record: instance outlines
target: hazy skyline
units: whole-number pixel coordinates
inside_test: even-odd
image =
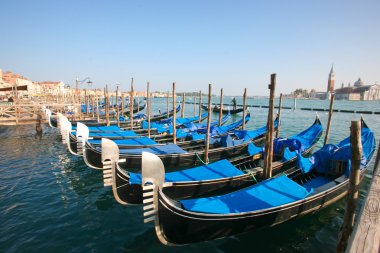
[[[18,73],[34,81],[62,81],[73,86],[76,78],[91,77],[95,88],[101,88],[107,84],[112,88],[119,82],[123,91],[129,89],[131,76],[135,81],[135,90],[144,90],[148,80],[152,90],[170,91],[172,82],[177,82],[177,91],[207,91],[208,83],[213,83],[213,93],[218,94],[218,89],[223,88],[226,95],[242,95],[245,87],[249,96],[268,95],[268,85],[271,73],[277,73],[277,93],[289,93],[298,88],[325,91],[329,72],[333,63],[336,76],[335,88],[340,87],[342,82],[353,84],[360,76],[366,84],[379,83],[380,37],[380,1],[299,1],[110,1],[40,1],[1,0],[0,68]]]

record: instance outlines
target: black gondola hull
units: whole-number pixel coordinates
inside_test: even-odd
[[[187,212],[180,208],[176,208],[171,201],[164,197],[160,191],[158,193],[158,214],[157,214],[161,240],[173,244],[185,244],[211,240],[241,233],[262,227],[275,225],[305,214],[318,210],[336,201],[346,195],[348,187],[348,181],[347,181],[327,191],[310,197],[304,200],[291,204],[285,205],[275,208],[262,211],[227,215],[210,215],[199,213]]]

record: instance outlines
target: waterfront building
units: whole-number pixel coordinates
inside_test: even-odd
[[[341,88],[335,90],[335,98],[339,100],[380,100],[380,85],[376,84],[370,85],[365,85],[365,83],[359,78],[354,84],[352,87],[350,84],[346,87],[345,88],[343,83]]]

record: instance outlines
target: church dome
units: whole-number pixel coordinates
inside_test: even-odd
[[[364,83],[361,79],[360,77],[354,84],[355,87],[360,87],[364,85]]]

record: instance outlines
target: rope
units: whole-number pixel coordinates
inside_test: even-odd
[[[251,175],[252,179],[256,182],[254,183],[258,183],[258,182],[253,173],[247,169],[244,169],[243,171]]]
[[[200,157],[196,151],[195,154],[197,157],[201,162],[201,163],[205,165],[209,163],[209,159],[207,159],[207,163],[204,162]]]

